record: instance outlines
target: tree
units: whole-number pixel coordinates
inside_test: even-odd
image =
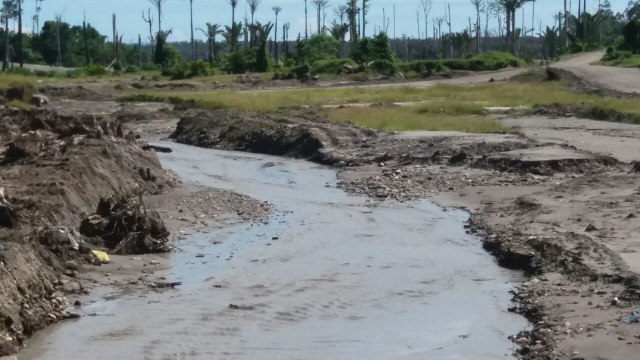
[[[332,37],[339,42],[339,57],[344,57],[344,45],[347,33],[349,32],[349,24],[342,24],[334,23],[330,31]]]
[[[474,7],[476,11],[476,24],[475,28],[476,36],[476,52],[480,54],[481,25],[481,21],[480,16],[481,10],[485,5],[485,0],[471,0],[471,3]]]
[[[537,35],[543,40],[543,47],[542,51],[543,55],[543,59],[547,59],[552,60],[555,58],[557,50],[559,46],[559,34],[558,36],[559,30],[555,27],[549,27],[547,26],[545,32]]]
[[[276,6],[272,8],[272,9],[275,15],[275,37],[274,35],[275,43],[275,47],[274,56],[277,62],[279,58],[279,51],[277,34],[278,26],[278,16],[282,9],[281,7],[277,6]],[[271,29],[269,29],[270,33]],[[269,24],[266,25],[270,25],[270,22]],[[264,30],[266,29],[261,29]],[[267,35],[268,37],[268,32]]]
[[[321,15],[324,8],[329,2],[329,0],[312,0],[312,3],[316,6],[317,14],[317,32],[318,34],[323,33],[322,24],[322,17]]]
[[[151,14],[151,9],[147,9],[147,13],[146,17],[145,14],[144,10],[142,13],[142,17],[144,21],[148,24],[149,28],[149,39],[153,55],[155,51],[154,46],[155,39],[153,33],[153,18]]]
[[[232,28],[235,24],[235,11],[238,4],[238,0],[228,0],[228,1],[232,8]]]
[[[161,33],[162,31],[161,21],[162,17],[162,7],[166,2],[168,0],[147,0],[156,8],[158,15],[158,33]]]
[[[240,38],[243,34],[243,28],[242,24],[238,22],[239,23],[233,23],[231,27],[225,25],[225,30],[222,34],[225,40],[230,46],[232,52],[236,52],[238,44]]]
[[[191,46],[191,56],[192,60],[196,60],[196,55],[197,57],[195,46],[194,30],[193,21],[193,0],[189,0],[190,4],[190,30],[191,40],[190,38]]]
[[[247,3],[249,7],[251,16],[251,24],[253,28],[254,22],[254,17],[258,7],[261,3],[261,0],[247,0]],[[255,40],[255,33],[252,29],[251,34],[249,41],[250,47],[253,47]]]
[[[304,0],[305,8],[305,40],[309,39],[308,38],[308,0]]]
[[[18,14],[17,12],[18,20],[18,56],[19,60],[20,68],[23,68],[24,64],[23,57],[23,36],[22,15],[22,4],[24,0],[17,0]]]
[[[156,41],[154,63],[160,65],[164,67],[168,67],[172,65],[174,59],[171,58],[171,52],[167,50],[167,39],[172,34],[172,29],[167,31],[159,31],[156,35]]]
[[[308,64],[310,65],[319,60],[335,59],[338,54],[338,41],[331,36],[322,34],[314,34],[307,40],[299,42],[297,52],[298,62],[304,64]]]
[[[10,60],[10,40],[9,25],[9,21],[17,16],[18,16],[18,7],[16,1],[12,0],[4,0],[2,4],[2,8],[0,11],[0,18],[4,21],[5,29],[5,49],[4,60],[2,68],[3,70],[7,70],[9,66]]]
[[[209,57],[209,62],[212,63],[216,57],[216,39],[217,35],[223,34],[223,30],[219,24],[206,23],[206,30],[202,29],[203,28],[198,28],[199,31],[203,32],[206,37],[208,41]]]
[[[428,34],[427,36],[428,31],[428,27],[429,23],[428,18],[429,17],[432,6],[432,0],[420,0],[420,6],[423,12],[424,18],[424,34],[425,40],[428,39]]]
[[[504,11],[506,16],[506,25],[507,23],[506,31],[507,45],[512,53],[515,53],[516,37],[515,19],[516,11],[522,7],[526,3],[536,1],[534,0],[498,0],[498,4],[500,4]]]
[[[258,22],[255,26],[258,28],[257,33],[257,38],[258,46],[256,54],[256,59],[255,70],[258,72],[265,72],[269,70],[269,62],[267,54],[267,49],[268,38],[270,33],[274,27],[270,22],[264,25],[263,25]],[[277,54],[277,46],[276,48],[276,56]]]
[[[351,48],[353,50],[358,40],[358,33],[357,18],[359,13],[359,9],[357,5],[357,0],[348,0],[347,7],[347,16],[349,24],[349,28]]]
[[[371,0],[362,0],[362,9],[361,7],[362,15],[362,30],[361,37],[364,38],[366,37],[366,25],[367,24],[366,17],[367,12],[368,14],[369,5],[369,1]]]

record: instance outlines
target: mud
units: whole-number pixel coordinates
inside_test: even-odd
[[[348,357],[353,358],[395,358],[418,359],[437,357],[465,359],[491,359],[509,357],[514,345],[506,338],[527,326],[523,319],[506,311],[509,306],[509,291],[518,277],[512,272],[500,268],[482,249],[478,239],[465,233],[463,226],[469,217],[463,212],[445,210],[425,201],[376,203],[365,197],[349,196],[335,187],[335,171],[311,163],[261,155],[205,150],[174,144],[172,153],[160,155],[164,165],[182,175],[185,181],[244,193],[272,205],[275,213],[266,221],[188,236],[176,243],[182,250],[171,255],[166,281],[183,283],[173,291],[158,293],[152,291],[99,298],[82,310],[90,316],[54,329],[46,336],[35,339],[20,359],[80,359],[97,347],[103,349],[91,356],[96,359],[119,357],[150,358],[187,357],[195,359],[228,358]]]
[[[638,305],[638,244],[633,240],[640,230],[632,220],[640,201],[638,197],[637,176],[628,162],[637,152],[635,131],[622,133],[622,129],[633,125],[611,124],[597,126],[579,119],[535,120],[536,128],[530,131],[528,120],[503,120],[512,126],[527,125],[521,131],[527,136],[416,132],[410,133],[368,132],[365,139],[348,124],[329,124],[316,114],[292,121],[277,113],[261,116],[260,121],[273,124],[283,123],[301,133],[324,129],[318,139],[323,146],[311,155],[294,151],[283,153],[341,167],[339,186],[351,193],[369,195],[382,200],[407,200],[431,197],[443,204],[465,207],[474,213],[471,229],[483,237],[486,250],[492,252],[502,266],[525,271],[532,279],[513,296],[517,305],[511,309],[524,315],[535,324],[534,329],[512,338],[521,348],[517,354],[523,358],[561,358],[589,354],[606,358],[623,358],[634,355],[640,334],[635,327],[621,327],[618,320]],[[225,135],[230,125],[225,119],[227,113],[213,112],[197,120],[190,115],[180,120],[181,132],[176,141],[203,146],[258,151],[264,150],[245,146],[253,140],[252,130],[239,139]],[[562,136],[562,124],[581,124],[582,134],[575,138]],[[614,344],[622,342],[621,346],[603,346],[608,342]],[[243,134],[241,121],[239,127],[233,130]],[[583,142],[597,136],[597,142]],[[274,132],[276,138],[287,138]]]

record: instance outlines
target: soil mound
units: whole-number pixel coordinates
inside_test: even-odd
[[[49,324],[70,316],[65,311],[68,305],[64,296],[64,283],[77,274],[77,270],[68,268],[67,262],[90,260],[89,253],[93,246],[86,237],[78,232],[81,223],[102,199],[118,194],[135,194],[156,193],[175,182],[175,177],[163,170],[154,152],[141,149],[146,143],[127,135],[120,122],[111,119],[92,116],[64,116],[48,110],[20,110],[2,109],[0,116],[0,294],[0,356],[16,353],[29,335]],[[135,232],[148,229],[150,233],[161,233],[163,228],[156,215],[141,217],[139,212],[134,212],[131,216],[144,226],[133,228]],[[137,241],[127,241],[122,251],[143,249],[136,239],[161,239],[165,237],[134,237]],[[133,236],[128,232],[124,238],[129,240]],[[128,214],[123,220],[130,221]]]

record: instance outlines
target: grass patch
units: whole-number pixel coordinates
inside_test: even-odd
[[[29,109],[33,109],[37,108],[37,107],[31,104],[21,100],[12,100],[8,102],[7,101],[7,106],[10,107],[15,108],[28,110]]]
[[[418,130],[439,131],[458,131],[478,133],[490,133],[505,132],[504,127],[494,119],[476,115],[468,115],[440,113],[436,115],[428,112],[423,112],[424,108],[416,107],[397,107],[387,108],[365,107],[334,109],[327,111],[330,121],[341,122],[348,121],[362,127],[402,131]]]
[[[601,120],[635,122],[636,116],[640,116],[640,103],[635,99],[616,98],[593,94],[572,92],[564,81],[543,81],[544,77],[534,73],[528,73],[513,81],[464,85],[438,84],[428,88],[400,87],[378,87],[283,89],[248,91],[220,90],[202,91],[179,91],[155,90],[136,93],[148,97],[147,101],[165,101],[169,102],[188,101],[189,106],[212,109],[233,108],[255,111],[270,111],[299,106],[319,107],[324,105],[365,104],[378,104],[384,106],[351,108],[328,110],[330,117],[336,121],[350,120],[359,125],[375,128],[402,130],[436,130],[440,129],[476,132],[493,132],[502,130],[494,120],[481,121],[485,107],[530,107],[549,104],[578,105],[594,110],[584,116]],[[597,109],[614,109],[622,115],[609,118]],[[416,102],[414,106],[405,107],[385,106],[399,102]],[[136,101],[135,95],[131,100]]]

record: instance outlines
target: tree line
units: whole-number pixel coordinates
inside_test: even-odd
[[[73,67],[89,66],[93,64],[114,68],[133,67],[154,69],[182,67],[182,71],[188,71],[186,62],[200,61],[229,72],[266,71],[275,66],[298,66],[313,46],[330,48],[329,54],[336,58],[356,58],[373,42],[386,38],[393,55],[391,59],[384,50],[385,61],[465,57],[495,50],[506,51],[520,56],[553,58],[562,52],[582,51],[611,46],[621,50],[637,52],[638,14],[639,1],[630,2],[627,12],[620,14],[613,13],[609,0],[601,1],[596,12],[588,13],[586,0],[579,0],[578,14],[572,14],[567,8],[567,0],[562,1],[553,25],[542,28],[541,24],[535,24],[533,13],[530,26],[523,16],[521,23],[516,12],[534,0],[468,0],[476,12],[462,31],[453,31],[451,7],[448,3],[440,17],[433,14],[432,0],[416,0],[416,19],[417,37],[396,36],[396,9],[383,9],[382,22],[370,28],[371,0],[342,0],[332,6],[328,0],[304,0],[305,30],[291,38],[289,23],[278,21],[283,8],[272,6],[272,17],[265,22],[255,18],[256,12],[262,4],[262,0],[245,0],[250,13],[239,20],[235,14],[241,0],[227,0],[230,10],[230,24],[205,23],[199,26],[193,22],[194,0],[188,0],[190,19],[190,40],[186,42],[171,42],[172,29],[163,28],[162,20],[167,0],[148,0],[150,6],[141,15],[140,21],[147,25],[148,34],[138,34],[138,43],[123,43],[117,17],[113,15],[113,33],[108,36],[100,33],[89,23],[74,25],[63,22],[61,13],[40,25],[41,0],[35,0],[37,11],[33,18],[33,32],[23,33],[23,0],[4,0],[0,12],[2,22],[0,50],[4,54],[3,69],[7,69],[11,63],[37,63]],[[498,24],[498,30],[490,30],[489,25],[492,21]],[[17,22],[17,32],[10,29],[10,21]],[[196,39],[196,34],[205,35],[204,43]]]

